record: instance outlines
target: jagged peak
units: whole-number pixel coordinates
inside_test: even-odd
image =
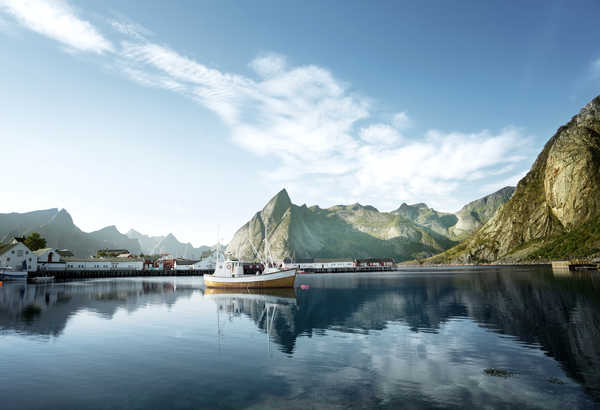
[[[66,210],[66,209],[63,208],[56,212],[56,213],[51,219],[48,223],[62,223],[73,224],[73,220],[71,216]]]
[[[272,203],[291,205],[291,200],[287,191],[284,187],[282,190],[281,190],[274,196],[272,198],[268,203],[267,206]]]
[[[263,221],[267,219],[271,219],[278,220],[285,214],[286,210],[292,206],[291,200],[285,188],[284,188],[275,195],[265,206],[262,211],[262,217]]]

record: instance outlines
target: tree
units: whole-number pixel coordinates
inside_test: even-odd
[[[39,233],[35,232],[34,232],[25,238],[24,244],[32,251],[35,251],[39,249],[47,247],[46,246],[46,239],[42,237]]]

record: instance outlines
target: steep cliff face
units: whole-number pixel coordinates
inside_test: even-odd
[[[434,259],[441,261],[465,262],[476,261],[490,262],[499,260],[514,261],[528,259],[548,243],[587,224],[594,223],[600,215],[600,97],[596,97],[565,125],[561,127],[547,143],[529,172],[519,183],[513,196],[477,233],[473,238]],[[576,254],[581,251],[574,247],[569,251],[577,255],[565,255],[553,254],[553,256],[585,256]],[[586,252],[594,251],[594,244],[587,248]]]

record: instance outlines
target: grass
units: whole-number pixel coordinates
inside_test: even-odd
[[[553,259],[574,258],[583,258],[600,253],[600,217],[597,217],[568,232],[554,236],[547,241],[535,251],[530,254],[530,259],[544,259],[549,260]]]

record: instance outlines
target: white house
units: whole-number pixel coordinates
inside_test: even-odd
[[[194,270],[195,268],[195,264],[199,261],[192,260],[188,260],[181,258],[176,258],[174,262],[174,269],[178,271]]]
[[[57,250],[53,248],[44,248],[32,252],[37,256],[37,263],[39,271],[62,271],[66,269],[66,264]]]
[[[139,271],[143,270],[144,261],[142,259],[124,258],[85,258],[87,259],[67,257],[65,259],[67,271],[99,271],[122,270],[134,270]]]
[[[13,240],[11,243],[0,244],[0,266],[7,267],[11,267],[17,270],[37,271],[37,258],[23,243]]]

